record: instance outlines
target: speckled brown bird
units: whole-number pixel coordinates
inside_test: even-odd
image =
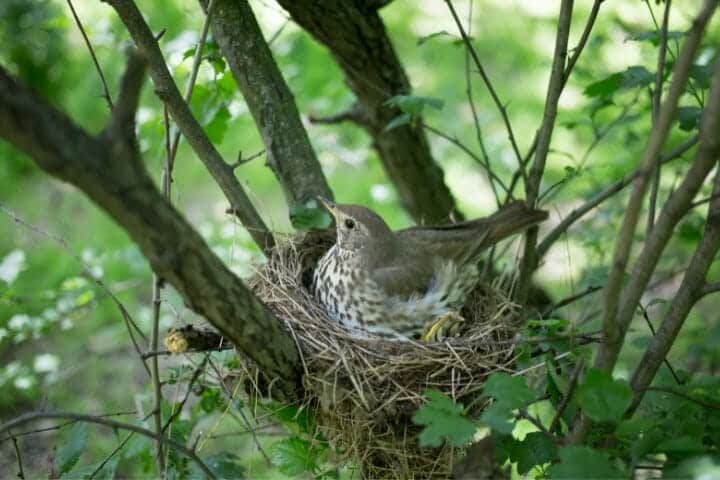
[[[432,322],[462,308],[468,294],[476,286],[479,279],[478,262],[483,251],[501,240],[541,222],[547,218],[547,212],[531,209],[523,202],[512,203],[489,217],[442,226],[418,226],[393,232],[378,214],[363,206],[334,203],[322,198],[322,203],[335,219],[338,240],[319,261],[313,276],[313,294],[334,320],[343,325],[392,337],[412,337]]]

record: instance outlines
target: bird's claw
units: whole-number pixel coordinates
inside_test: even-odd
[[[457,336],[459,327],[465,320],[458,312],[452,311],[439,317],[430,324],[421,338],[423,342],[427,343],[441,341],[446,338]]]

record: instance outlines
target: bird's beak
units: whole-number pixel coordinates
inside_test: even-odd
[[[337,204],[330,200],[326,198],[321,196],[317,196],[316,198],[325,209],[334,217],[336,217],[337,208]]]

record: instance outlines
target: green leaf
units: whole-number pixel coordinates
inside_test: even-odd
[[[497,401],[505,404],[514,409],[523,407],[535,400],[536,395],[527,385],[523,377],[519,376],[511,376],[506,373],[493,373],[487,378],[481,397],[493,397]]]
[[[419,437],[419,443],[421,447],[440,447],[445,439],[453,446],[462,446],[472,438],[477,428],[474,423],[463,415],[463,404],[457,404],[444,394],[434,390],[429,390],[424,394],[428,401],[413,416],[412,420],[416,424],[425,426]]]
[[[595,82],[585,87],[583,92],[585,96],[591,97],[608,97],[613,95],[619,88],[623,77],[621,73],[615,73],[606,78]]]
[[[323,230],[329,228],[332,223],[332,219],[329,213],[323,208],[319,206],[316,200],[311,200],[303,205],[294,205],[290,207],[289,213],[291,222],[294,228],[298,230],[307,230],[312,229]]]
[[[713,62],[709,62],[704,65],[692,65],[689,76],[694,81],[696,86],[702,89],[708,89],[712,78],[713,68]]]
[[[387,100],[383,105],[390,106],[394,106],[400,109],[402,112],[410,114],[412,116],[420,116],[425,106],[429,106],[438,110],[442,109],[444,105],[444,101],[437,98],[424,96],[404,95],[397,95]]]
[[[210,120],[205,127],[205,131],[212,142],[217,144],[222,142],[226,132],[227,132],[231,115],[227,107],[222,106],[215,111]]]
[[[505,402],[497,401],[484,410],[480,418],[481,422],[491,428],[493,431],[504,434],[510,434],[514,428],[514,418],[513,409],[511,405]]]
[[[610,461],[604,454],[585,446],[571,446],[564,447],[559,450],[560,463],[549,467],[547,471],[549,478],[570,479],[603,479],[626,478]]]
[[[386,126],[384,130],[386,132],[398,127],[411,123],[412,118],[411,114],[407,113],[402,113],[396,117],[391,120]]]
[[[275,443],[271,448],[271,461],[279,470],[282,473],[289,476],[297,476],[307,472],[314,472],[319,468],[315,460],[315,449],[313,449],[308,441],[296,437],[292,437]]]
[[[623,380],[613,379],[610,373],[596,369],[590,369],[587,374],[582,384],[578,387],[577,398],[583,410],[592,420],[600,422],[615,422],[619,421],[630,404],[632,399],[632,392],[627,382]]]
[[[77,422],[70,431],[70,437],[67,443],[59,447],[56,454],[56,463],[58,474],[61,476],[70,471],[77,463],[86,446],[88,435],[85,423]]]
[[[452,36],[450,33],[445,30],[440,31],[434,32],[424,36],[420,37],[417,42],[417,46],[421,46],[422,45],[428,41],[438,37],[445,36]]]
[[[552,461],[557,457],[557,448],[550,438],[545,434],[541,432],[532,432],[527,434],[524,440],[517,443],[513,450],[511,460],[517,463],[518,472],[523,475],[531,470],[534,466],[543,465]]]
[[[643,66],[632,66],[627,68],[624,72],[617,72],[603,79],[590,84],[584,90],[584,95],[591,97],[605,98],[610,97],[616,92],[621,89],[628,89],[648,85],[654,82],[654,75]]]
[[[241,458],[237,455],[233,453],[224,451],[210,456],[203,460],[206,464],[216,475],[219,478],[231,480],[245,478],[245,470],[241,463]]]
[[[628,41],[632,41],[649,42],[654,46],[659,46],[659,38],[660,38],[658,30],[652,30],[650,31],[645,31],[637,33],[632,35],[627,38]],[[681,31],[667,31],[667,40],[679,39],[683,37],[685,33]]]
[[[203,392],[199,404],[202,410],[207,413],[210,413],[216,410],[220,410],[224,405],[224,400],[220,392],[220,388],[206,388]]]
[[[685,106],[677,108],[676,116],[677,122],[678,120],[680,130],[685,131],[691,131],[699,128],[700,121],[702,113],[702,109],[700,107],[692,106],[691,107]]]

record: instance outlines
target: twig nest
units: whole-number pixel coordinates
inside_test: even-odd
[[[250,282],[254,292],[287,325],[298,345],[302,358],[307,406],[314,409],[319,428],[339,456],[338,461],[360,461],[364,474],[370,478],[448,476],[456,453],[446,446],[441,449],[420,449],[417,439],[420,429],[411,422],[412,414],[423,404],[423,394],[429,389],[438,390],[456,400],[480,409],[483,403],[476,401],[487,376],[495,371],[509,371],[513,362],[513,338],[515,334],[518,309],[500,292],[490,286],[480,285],[471,296],[462,312],[467,324],[461,337],[434,343],[385,339],[366,332],[360,335],[332,321],[313,297],[308,288],[314,265],[332,241],[295,239],[281,243]]]

